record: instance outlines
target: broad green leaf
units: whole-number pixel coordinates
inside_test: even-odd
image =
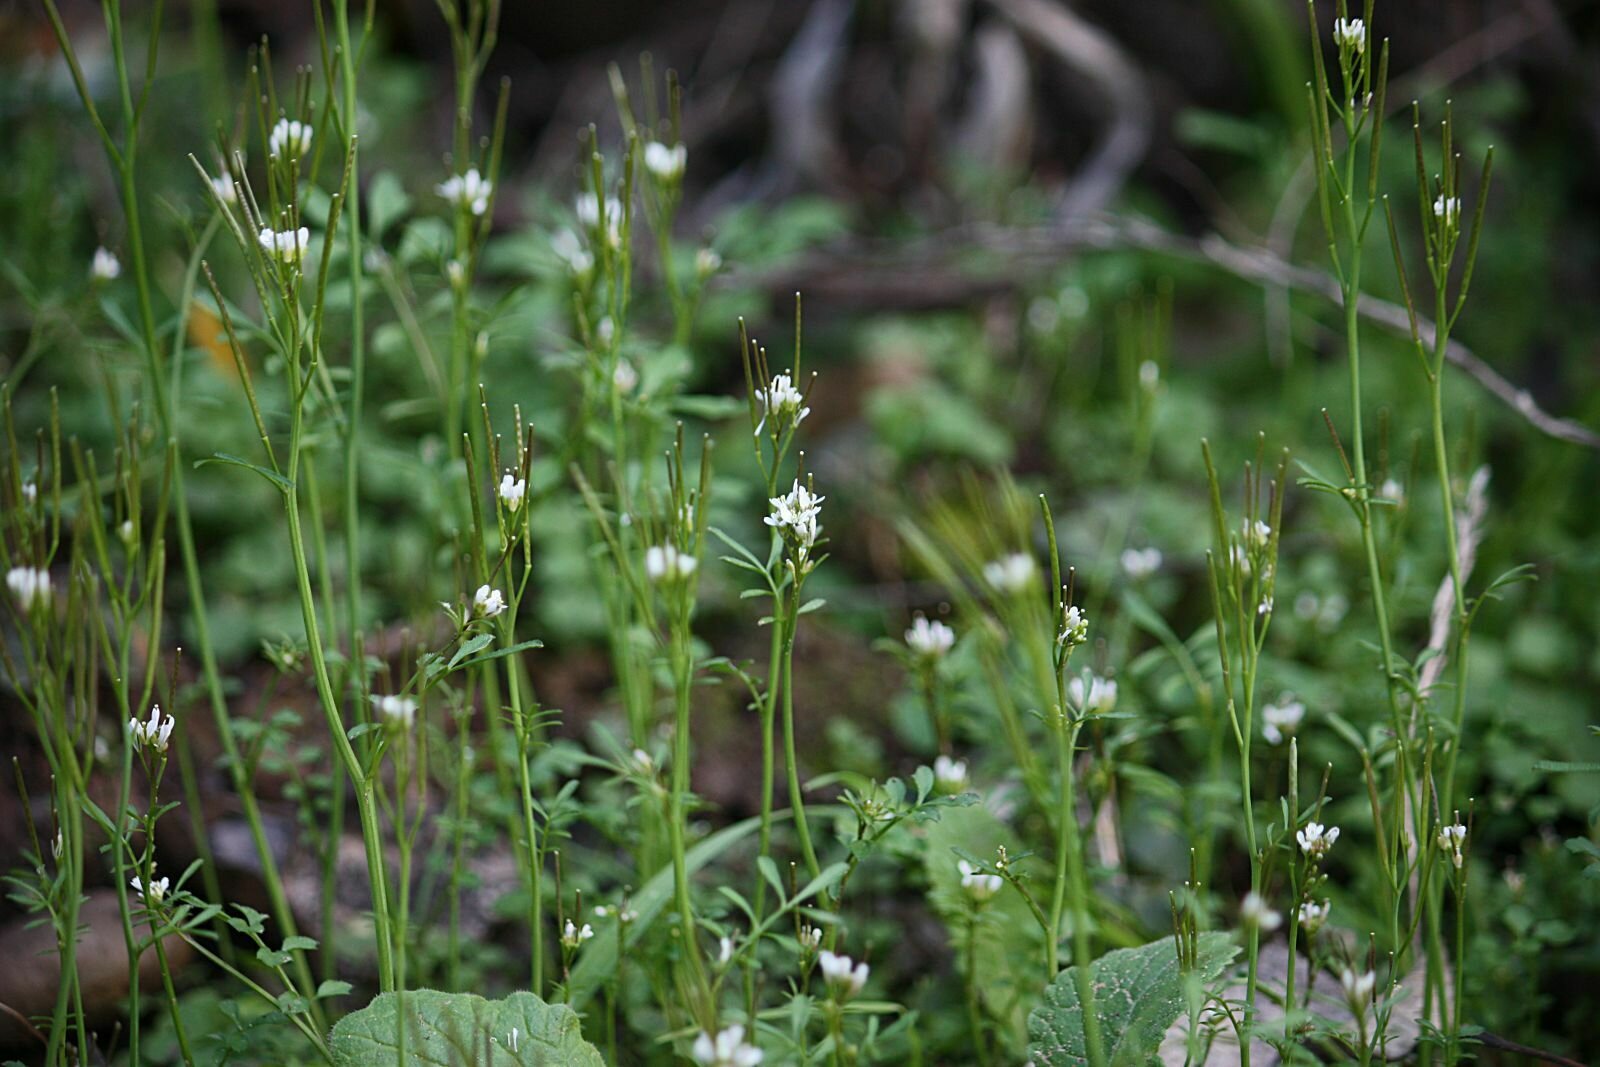
[[[1180,972],[1173,939],[1169,937],[1136,948],[1113,950],[1091,964],[1095,1001],[1105,1062],[1114,1066],[1157,1064],[1161,1039],[1185,1006],[1184,977]],[[1078,998],[1075,968],[1068,968],[1045,991],[1045,1002],[1028,1014],[1029,1054],[1035,1064],[1059,1067],[1089,1064],[1083,1030],[1083,1013]],[[1203,983],[1209,982],[1222,973],[1238,950],[1227,934],[1208,933],[1199,936],[1197,965],[1192,975]]]
[[[547,1004],[531,993],[519,992],[494,1002],[473,994],[420,990],[402,994],[388,993],[378,996],[366,1007],[343,1018],[334,1027],[328,1044],[335,1064],[343,1067],[455,1067],[469,1064],[481,1067],[605,1067],[598,1049],[582,1039],[579,1017],[567,1006]],[[404,1056],[400,1052],[398,1026],[405,1024]]]

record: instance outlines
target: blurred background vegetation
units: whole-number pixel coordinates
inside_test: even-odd
[[[1265,441],[1323,470],[1338,464],[1321,411],[1344,425],[1348,385],[1331,302],[1294,281],[1285,263],[1322,270],[1326,254],[1306,161],[1307,14],[1294,0],[905,0],[615,0],[591,4],[507,4],[476,127],[489,129],[497,81],[510,79],[505,161],[483,273],[490,406],[503,421],[517,402],[552,456],[566,430],[560,368],[574,359],[569,281],[548,239],[570,220],[591,121],[608,155],[621,151],[608,63],[638,90],[667,67],[680,72],[689,167],[678,235],[686,267],[702,244],[724,259],[690,336],[674,345],[665,301],[641,303],[630,354],[647,389],[683,388],[677,414],[722,433],[717,522],[753,530],[757,491],[747,478],[736,318],[782,352],[797,291],[804,293],[807,364],[818,372],[806,461],[829,491],[833,561],[816,579],[831,605],[806,632],[808,747],[818,764],[881,776],[913,768],[930,749],[900,668],[869,645],[942,597],[898,539],[885,499],[917,511],[957,490],[966,472],[1008,468],[1028,490],[1047,491],[1090,602],[1121,603],[1118,673],[1124,706],[1140,713],[1106,744],[1129,823],[1170,829],[1127,842],[1132,907],[1160,932],[1167,888],[1183,878],[1190,694],[1144,624],[1115,563],[1122,546],[1159,546],[1167,565],[1138,595],[1183,637],[1210,625],[1202,436],[1233,472]],[[1594,846],[1600,776],[1542,771],[1539,761],[1600,759],[1600,438],[1600,16],[1594,3],[1397,1],[1379,5],[1378,32],[1393,41],[1385,188],[1411,213],[1410,100],[1431,123],[1450,100],[1468,161],[1496,145],[1496,169],[1472,297],[1454,336],[1570,438],[1556,438],[1454,367],[1447,388],[1461,471],[1489,468],[1489,513],[1476,582],[1527,562],[1538,580],[1507,588],[1475,626],[1465,771],[1476,796],[1472,970],[1462,976],[1488,1030],[1581,1059],[1600,1054],[1600,854]],[[94,247],[121,248],[118,199],[39,9],[0,4],[0,367],[22,428],[42,427],[57,402],[64,432],[109,453],[143,366],[128,336],[132,294],[89,282]],[[168,316],[206,207],[187,155],[210,162],[219,129],[240,128],[244,56],[266,35],[277,74],[320,63],[308,6],[261,0],[168,2],[141,163],[155,272]],[[362,161],[370,232],[407,274],[424,339],[449,329],[445,209],[432,189],[446,174],[452,123],[448,45],[431,3],[381,2],[362,82]],[[1264,692],[1292,692],[1308,705],[1301,759],[1333,765],[1334,820],[1350,827],[1368,820],[1357,764],[1329,720],[1371,723],[1383,696],[1371,649],[1357,530],[1335,500],[1300,490],[1286,505],[1279,598]],[[413,334],[387,312],[372,319],[364,577],[371,628],[429,613],[451,578],[445,458]],[[210,466],[188,476],[220,654],[245,694],[265,673],[261,645],[300,634],[299,611],[270,488]],[[535,519],[544,550],[530,630],[548,644],[534,670],[571,737],[611,708],[577,500],[557,493]],[[1375,324],[1366,335],[1377,469],[1408,488],[1427,458],[1424,380],[1405,336]],[[249,452],[251,431],[216,323],[194,316],[184,354],[187,452]],[[1421,483],[1384,529],[1405,647],[1421,648],[1443,560],[1435,502]],[[721,820],[753,811],[752,751],[729,696],[705,728],[695,782]],[[732,576],[719,574],[704,588],[704,629],[730,657],[758,655]],[[96,4],[63,4],[92,86],[110,70]],[[1333,856],[1336,915],[1359,931],[1364,886]],[[914,975],[943,949],[912,939],[898,960],[915,1003]],[[1144,408],[1137,367],[1146,358],[1162,365],[1159,404]],[[1399,299],[1379,238],[1367,291]],[[0,717],[4,751],[27,752],[25,720]],[[565,478],[550,457],[535,466],[534,488]],[[335,531],[327,564],[343,581]]]

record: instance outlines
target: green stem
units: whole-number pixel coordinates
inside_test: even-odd
[[[821,870],[813,847],[805,814],[796,750],[793,693],[793,652],[798,620],[799,596],[799,582],[797,577],[792,583],[788,606],[781,623],[784,628],[782,663],[782,709],[787,782],[797,835],[810,877],[820,877]]]

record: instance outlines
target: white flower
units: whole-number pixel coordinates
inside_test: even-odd
[[[1259,893],[1252,891],[1246,895],[1241,904],[1240,917],[1246,927],[1257,927],[1263,932],[1269,933],[1277,929],[1282,924],[1282,915],[1268,905],[1266,901]]]
[[[795,480],[789,493],[783,497],[768,498],[773,512],[763,520],[769,526],[790,533],[798,539],[803,547],[809,547],[815,540],[819,530],[816,520],[820,512],[820,504],[827,498],[816,494]]]
[[[675,547],[669,544],[649,547],[645,554],[645,568],[647,576],[652,582],[668,582],[686,579],[696,571],[698,561],[694,556],[680,551]]]
[[[562,944],[569,949],[575,949],[594,936],[594,931],[591,925],[586,923],[579,927],[570,918],[565,924],[562,936]]]
[[[6,573],[6,584],[13,596],[24,610],[47,606],[51,597],[51,581],[49,573],[44,569],[25,567],[13,567]]]
[[[798,938],[802,951],[809,953],[817,951],[820,947],[824,933],[819,926],[803,926]]]
[[[864,962],[857,964],[850,957],[824,950],[819,954],[819,964],[825,983],[833,994],[840,999],[846,999],[859,993],[865,985],[869,972],[869,966]]]
[[[498,487],[498,496],[512,512],[521,506],[526,490],[526,480],[517,478],[509,469],[504,475]]]
[[[1294,699],[1291,694],[1284,693],[1279,699],[1279,703],[1270,703],[1262,707],[1263,735],[1270,744],[1281,744],[1286,736],[1294,733],[1306,714],[1305,704]]]
[[[1459,197],[1447,197],[1440,195],[1434,200],[1433,209],[1435,217],[1443,222],[1447,227],[1455,224],[1459,217],[1461,206],[1461,201]]]
[[[1138,368],[1138,376],[1141,387],[1148,392],[1154,392],[1160,384],[1161,374],[1159,365],[1151,360],[1144,360]]]
[[[1354,19],[1336,18],[1333,25],[1333,40],[1341,50],[1348,49],[1352,50],[1358,55],[1364,52],[1366,46],[1367,32],[1363,19]]]
[[[662,182],[673,182],[680,178],[685,171],[687,154],[685,146],[681,143],[669,147],[663,143],[651,141],[644,148],[644,163],[647,170]]]
[[[1036,567],[1033,558],[1024,552],[1012,553],[986,564],[983,569],[984,578],[992,587],[1002,592],[1017,593],[1029,588],[1035,579]]]
[[[1068,680],[1068,697],[1071,704],[1085,713],[1094,714],[1105,714],[1114,709],[1117,700],[1118,686],[1114,680],[1090,674],[1086,685],[1084,676],[1075,676]]]
[[[1340,833],[1339,827],[1326,827],[1316,822],[1310,822],[1304,828],[1297,832],[1296,839],[1303,853],[1317,859],[1326,854],[1336,841]]]
[[[464,174],[452,176],[435,188],[438,195],[459,207],[468,207],[474,216],[483,216],[487,210],[488,202],[493,190],[493,182],[482,177],[476,168],[469,168]]]
[[[572,230],[564,229],[557,232],[551,239],[551,248],[557,257],[562,260],[573,275],[579,278],[585,277],[592,271],[594,264],[594,257],[584,246],[580,238]]]
[[[1142,549],[1129,548],[1122,552],[1120,561],[1124,572],[1136,582],[1156,572],[1162,565],[1163,555],[1159,549],[1153,546]]]
[[[299,263],[304,257],[308,249],[309,231],[305,226],[295,230],[275,231],[269,228],[264,228],[259,232],[258,239],[263,250],[283,263]]]
[[[386,719],[403,728],[411,728],[418,705],[416,699],[391,694],[389,695],[372,695],[371,700],[375,709]]]
[[[291,158],[298,159],[308,154],[312,140],[313,132],[309,124],[283,118],[276,123],[268,138],[269,153],[274,159],[286,154]]]
[[[613,383],[619,392],[625,394],[631,393],[638,383],[640,376],[631,363],[624,359],[619,359],[613,371],[612,378]]]
[[[170,736],[175,726],[175,719],[170,714],[163,719],[159,705],[152,705],[149,720],[143,723],[136,717],[130,718],[128,725],[130,734],[135,741],[159,753],[165,753],[168,748]]]
[[[152,880],[147,888],[138,876],[130,878],[130,885],[147,904],[159,903],[166,895],[170,887],[170,880],[166,877]]]
[[[123,521],[118,528],[118,534],[120,539],[126,544],[132,546],[137,540],[137,529],[131,519]]]
[[[445,265],[445,273],[448,281],[453,289],[461,289],[467,281],[466,266],[459,258],[452,258]]]
[[[1309,936],[1314,936],[1327,920],[1331,909],[1331,901],[1325,900],[1319,904],[1313,901],[1308,901],[1301,904],[1298,910],[1298,920],[1301,926]]]
[[[1388,478],[1380,485],[1377,495],[1381,498],[1391,501],[1397,506],[1403,506],[1405,502],[1404,485],[1394,478]]]
[[[1244,543],[1253,548],[1264,548],[1268,543],[1272,532],[1269,524],[1260,520],[1252,521],[1247,519],[1243,521],[1242,532]]]
[[[1449,854],[1454,867],[1458,869],[1462,867],[1464,860],[1463,847],[1468,829],[1458,821],[1450,825],[1441,827],[1436,839],[1439,848]]]
[[[58,829],[50,845],[52,857],[58,862],[63,858],[64,852],[64,836],[62,831]]]
[[[645,774],[652,774],[655,768],[655,762],[649,753],[642,749],[635,748],[631,756],[638,769]]]
[[[914,653],[927,659],[938,659],[947,653],[953,646],[955,639],[954,631],[942,622],[929,620],[919,613],[914,619],[912,627],[905,631],[904,638],[907,645]]]
[[[600,225],[601,210],[599,201],[593,192],[579,194],[575,202],[575,212],[580,223],[591,230],[596,228]],[[613,197],[606,197],[604,204],[604,215],[609,233],[614,244],[617,240],[623,209],[621,201]]]
[[[775,429],[780,430],[788,426],[797,427],[812,410],[804,404],[804,397],[794,384],[790,374],[783,373],[774,377],[766,389],[756,389],[756,398],[763,408],[763,415],[754,432],[760,434],[768,418],[773,418]]]
[[[985,873],[964,860],[960,860],[957,865],[961,876],[961,886],[975,903],[986,902],[998,893],[1003,884],[1003,879],[998,875]]]
[[[501,591],[485,584],[479,587],[474,595],[473,606],[474,612],[484,618],[492,618],[504,613],[506,605]]]
[[[237,201],[237,190],[231,175],[225,173],[209,179],[209,185],[220,202],[232,204]]]
[[[1366,971],[1359,974],[1349,969],[1344,969],[1340,976],[1340,982],[1348,1001],[1356,1012],[1361,1013],[1371,1001],[1375,983],[1375,974],[1371,971]]]
[[[763,1061],[762,1050],[744,1042],[745,1028],[741,1025],[735,1024],[714,1034],[701,1032],[692,1046],[692,1059],[703,1067],[755,1067]]]
[[[92,279],[99,281],[108,281],[117,278],[121,272],[121,265],[115,254],[103,247],[97,247],[92,258],[90,274]]]
[[[717,962],[719,966],[725,966],[732,960],[734,949],[734,942],[732,938],[727,936],[722,936],[719,941],[719,950]]]
[[[21,492],[25,503],[31,505],[35,503],[37,499],[38,489],[36,483],[30,480],[23,483],[21,487]]]
[[[708,247],[702,247],[696,254],[696,270],[701,279],[709,277],[718,271],[722,265],[722,258],[716,251]]]
[[[1063,609],[1062,627],[1057,639],[1059,644],[1070,647],[1078,646],[1087,640],[1088,622],[1087,614],[1075,605],[1066,605]]]
[[[968,782],[968,766],[966,761],[953,759],[945,755],[938,755],[934,761],[933,770],[936,784],[941,791],[948,793],[959,793],[966,789]]]

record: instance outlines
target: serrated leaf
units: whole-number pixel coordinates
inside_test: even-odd
[[[1174,941],[1170,936],[1137,948],[1112,950],[1090,965],[1104,1061],[1115,1065],[1157,1063],[1160,1040],[1184,1008],[1184,975],[1180,973]],[[1044,1003],[1028,1014],[1029,1054],[1034,1063],[1051,1067],[1079,1066],[1089,1064],[1083,1029],[1083,1013],[1078,997],[1075,968],[1067,968],[1046,988]],[[1202,982],[1210,982],[1223,972],[1238,950],[1227,934],[1209,933],[1198,936],[1198,961],[1192,975]]]
[[[492,1002],[474,994],[419,990],[402,994],[382,993],[366,1007],[343,1018],[334,1026],[328,1046],[337,1067],[444,1067],[466,1063],[489,1067],[605,1067],[597,1048],[582,1039],[579,1017],[567,1006],[547,1004],[527,991],[514,993],[502,1000]],[[405,1050],[402,1058],[397,1038],[399,1025],[405,1025]]]

